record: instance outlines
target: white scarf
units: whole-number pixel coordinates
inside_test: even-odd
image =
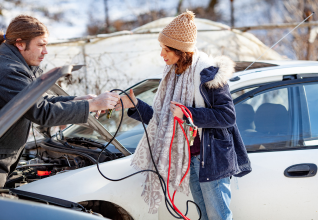
[[[168,173],[169,161],[169,155],[170,143],[172,138],[174,118],[170,110],[170,101],[178,102],[186,106],[192,106],[195,99],[195,107],[204,107],[204,101],[199,91],[200,79],[200,74],[203,69],[208,67],[212,64],[207,55],[201,52],[196,49],[192,61],[192,65],[183,73],[179,76],[176,75],[174,65],[170,65],[165,67],[162,80],[160,84],[153,103],[153,116],[148,125],[147,130],[150,144],[154,160],[161,175],[166,182]],[[188,147],[183,132],[176,123],[176,130],[171,155],[171,166],[169,186],[171,193],[176,189],[188,195],[189,193],[189,172],[179,187],[179,184],[186,171],[188,166],[189,156]],[[156,213],[159,207],[163,197],[159,180],[155,173],[146,172],[146,178],[142,195],[144,198],[145,202],[149,204],[149,213]],[[146,169],[155,170],[151,158],[146,135],[144,134],[136,149],[131,165],[138,170],[142,170]]]

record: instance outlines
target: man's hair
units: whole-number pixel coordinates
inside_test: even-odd
[[[4,41],[9,44],[14,45],[15,45],[17,38],[21,38],[20,42],[24,42],[26,43],[26,47],[25,51],[29,49],[29,44],[32,39],[36,37],[41,36],[47,33],[48,34],[49,33],[47,27],[37,19],[31,16],[25,15],[19,15],[12,20],[8,27],[4,39],[4,34],[1,30],[0,35],[0,43],[1,45]]]

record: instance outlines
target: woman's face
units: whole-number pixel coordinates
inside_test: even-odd
[[[170,50],[168,47],[161,43],[160,42],[161,49],[162,47],[160,56],[163,57],[163,58],[167,65],[169,65],[176,64],[179,59],[179,58],[175,53],[175,52]]]

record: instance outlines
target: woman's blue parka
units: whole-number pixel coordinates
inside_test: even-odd
[[[241,177],[247,174],[252,170],[245,146],[240,135],[236,122],[236,118],[235,109],[228,85],[227,83],[217,88],[211,88],[208,86],[209,82],[214,82],[216,74],[222,74],[218,67],[210,67],[202,70],[200,74],[201,79],[200,92],[204,100],[206,108],[195,108],[191,106],[186,106],[192,113],[194,124],[202,129],[200,151],[200,159],[201,164],[199,174],[199,182],[206,182],[220,179],[234,175],[234,176]],[[137,108],[139,109],[144,123],[148,124],[153,114],[153,108],[141,100],[138,100]],[[136,109],[128,109],[128,116],[140,121],[140,118]]]

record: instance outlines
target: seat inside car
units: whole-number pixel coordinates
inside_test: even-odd
[[[246,133],[255,132],[255,126],[254,122],[255,112],[252,106],[248,104],[240,104],[236,106],[237,124],[241,133]]]
[[[259,107],[255,113],[255,129],[256,131],[254,139],[255,143],[262,145],[261,147],[266,148],[271,148],[271,149],[285,146],[287,141],[289,140],[290,127],[289,118],[288,112],[284,106],[280,104],[267,103],[263,103]]]
[[[252,150],[249,145],[253,144],[253,138],[256,132],[255,127],[254,118],[255,120],[255,112],[253,108],[250,104],[244,104],[246,103],[242,104],[239,104],[235,106],[236,110],[236,122],[245,145],[246,145],[247,149],[248,150]]]

